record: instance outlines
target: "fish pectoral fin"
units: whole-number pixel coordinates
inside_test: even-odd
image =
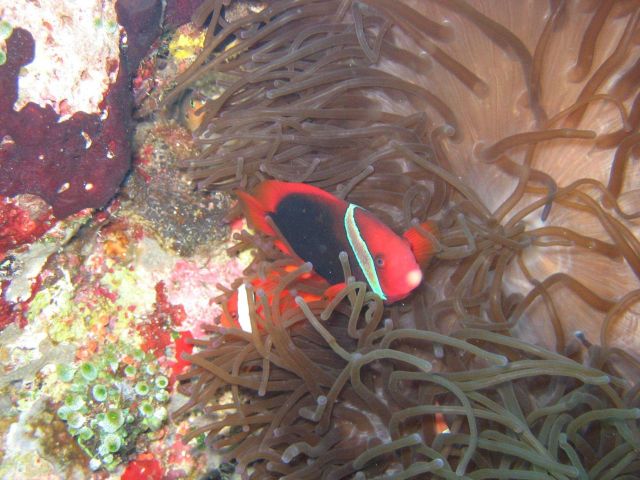
[[[292,250],[287,243],[279,239],[278,239],[274,241],[274,245],[280,250],[287,255],[295,258],[298,259],[298,256]]]
[[[436,250],[436,246],[434,241],[434,237],[437,237],[437,226],[432,222],[425,222],[411,228],[404,233],[403,236],[409,243],[412,251],[418,264],[422,267],[426,266]]]
[[[235,193],[244,212],[250,226],[268,235],[276,236],[276,233],[268,222],[266,218],[268,214],[257,199],[251,195],[241,190],[236,190]]]

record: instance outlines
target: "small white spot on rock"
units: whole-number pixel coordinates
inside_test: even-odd
[[[81,134],[85,141],[85,149],[89,149],[92,144],[92,140],[91,138],[86,132],[82,131],[81,130]]]

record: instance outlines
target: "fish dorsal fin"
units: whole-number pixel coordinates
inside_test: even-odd
[[[426,266],[436,250],[433,237],[437,237],[437,226],[432,222],[425,222],[411,228],[404,233],[403,236],[409,243],[418,264],[422,267]]]

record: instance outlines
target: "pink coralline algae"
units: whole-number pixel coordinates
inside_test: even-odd
[[[64,122],[50,106],[43,108],[31,102],[17,112],[12,108],[18,96],[17,78],[21,68],[33,60],[35,46],[33,38],[28,31],[16,27],[7,41],[7,62],[0,67],[0,172],[0,194],[10,196],[27,193],[40,196],[52,206],[54,215],[60,219],[88,207],[99,208],[112,198],[130,166],[130,154],[129,137],[131,100],[128,88],[128,75],[125,68],[120,68],[116,80],[105,95],[101,105],[102,115],[77,112]]]
[[[32,242],[46,232],[55,221],[55,218],[51,215],[49,211],[43,211],[31,212],[17,204],[6,198],[0,198],[0,262],[4,259],[6,252],[23,244]]]

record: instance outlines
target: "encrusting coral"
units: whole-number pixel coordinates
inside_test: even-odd
[[[258,278],[291,264],[262,250],[264,239],[241,235],[239,248],[258,247],[257,259],[244,275],[252,332],[219,328],[210,340],[202,340],[181,386],[192,399],[178,414],[200,407],[215,418],[192,433],[208,432],[212,443],[237,460],[243,475],[254,478],[412,478],[427,474],[434,478],[631,478],[640,469],[637,376],[640,365],[635,306],[640,298],[640,243],[638,239],[638,174],[627,166],[637,152],[639,115],[637,30],[640,14],[638,2],[504,2],[349,0],[276,0],[234,21],[225,20],[223,0],[205,1],[193,17],[196,24],[209,23],[203,51],[163,100],[166,106],[212,82],[223,88],[222,94],[205,102],[197,135],[201,152],[184,165],[200,188],[247,188],[266,178],[312,183],[371,210],[399,232],[428,219],[438,221],[438,254],[425,273],[425,284],[406,302],[386,308],[358,282],[351,282],[333,299],[323,298],[320,284],[312,292],[318,299],[305,301],[303,276],[309,265],[283,276],[275,289],[252,288]],[[232,402],[217,404],[222,392],[231,389]],[[437,426],[444,417],[448,432]]]

